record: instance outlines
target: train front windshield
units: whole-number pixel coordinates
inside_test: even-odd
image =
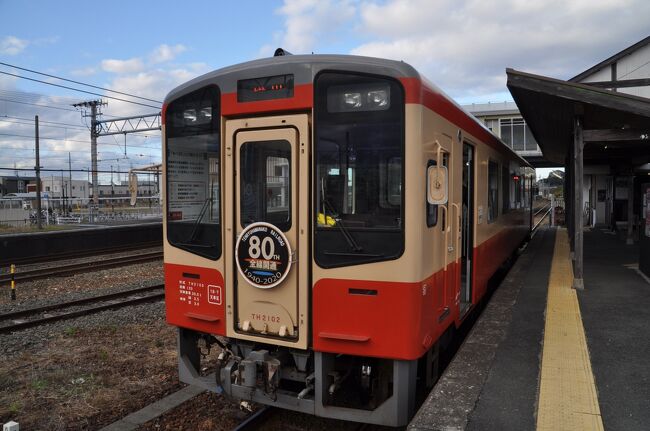
[[[173,102],[167,110],[166,136],[167,222],[167,237],[170,243],[179,248],[216,260],[221,254],[220,197],[220,176],[219,89],[214,86],[209,86],[187,95]]]
[[[317,76],[315,96],[315,138],[314,169],[315,179],[314,204],[316,209],[315,248],[315,261],[322,267],[344,266],[398,258],[404,250],[404,91],[396,81],[383,78],[342,73],[326,72]]]

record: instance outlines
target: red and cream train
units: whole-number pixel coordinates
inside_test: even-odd
[[[258,402],[326,417],[396,426],[407,424],[414,411],[416,385],[432,385],[440,340],[458,326],[486,293],[488,279],[528,235],[531,227],[530,197],[532,177],[530,166],[472,117],[406,63],[372,58],[328,55],[281,55],[217,70],[178,87],[167,96],[163,110],[164,138],[164,246],[167,321],[179,328],[179,369],[181,380],[245,401]],[[216,342],[222,349],[212,374],[202,373],[201,352]]]

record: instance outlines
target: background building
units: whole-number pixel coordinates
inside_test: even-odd
[[[650,98],[650,36],[625,49],[570,79],[569,82],[581,83],[641,97]]]
[[[28,185],[35,184],[37,178],[33,177],[7,176],[0,176],[0,196],[12,193],[24,193],[28,192]]]
[[[55,176],[41,178],[42,192],[46,192],[51,198],[56,199],[62,198],[85,199],[87,200],[90,195],[90,190],[89,183],[85,180],[71,180],[67,177]]]
[[[542,153],[535,139],[514,102],[502,102],[500,103],[490,103],[466,105],[462,107],[480,120],[489,129],[498,136],[511,148],[521,156],[527,159],[532,158],[542,158]]]

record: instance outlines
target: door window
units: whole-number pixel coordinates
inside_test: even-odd
[[[265,222],[273,224],[283,231],[288,231],[291,226],[291,144],[285,140],[276,140],[274,141],[265,141],[247,142],[242,145],[240,151],[240,205],[241,209],[240,222],[243,227],[254,222]]]

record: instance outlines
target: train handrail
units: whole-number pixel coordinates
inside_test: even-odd
[[[455,246],[455,258],[454,262],[459,260],[459,254],[458,254],[460,234],[462,228],[461,227],[461,220],[460,205],[456,203],[452,203],[452,206],[455,208],[457,217],[457,226],[458,228],[455,237],[454,248]]]
[[[440,208],[444,211],[445,229],[443,232],[444,242],[444,262],[443,269],[445,272],[447,271],[448,261],[449,246],[448,245],[448,235],[450,231],[450,220],[448,216],[448,210],[446,205],[441,205]]]

